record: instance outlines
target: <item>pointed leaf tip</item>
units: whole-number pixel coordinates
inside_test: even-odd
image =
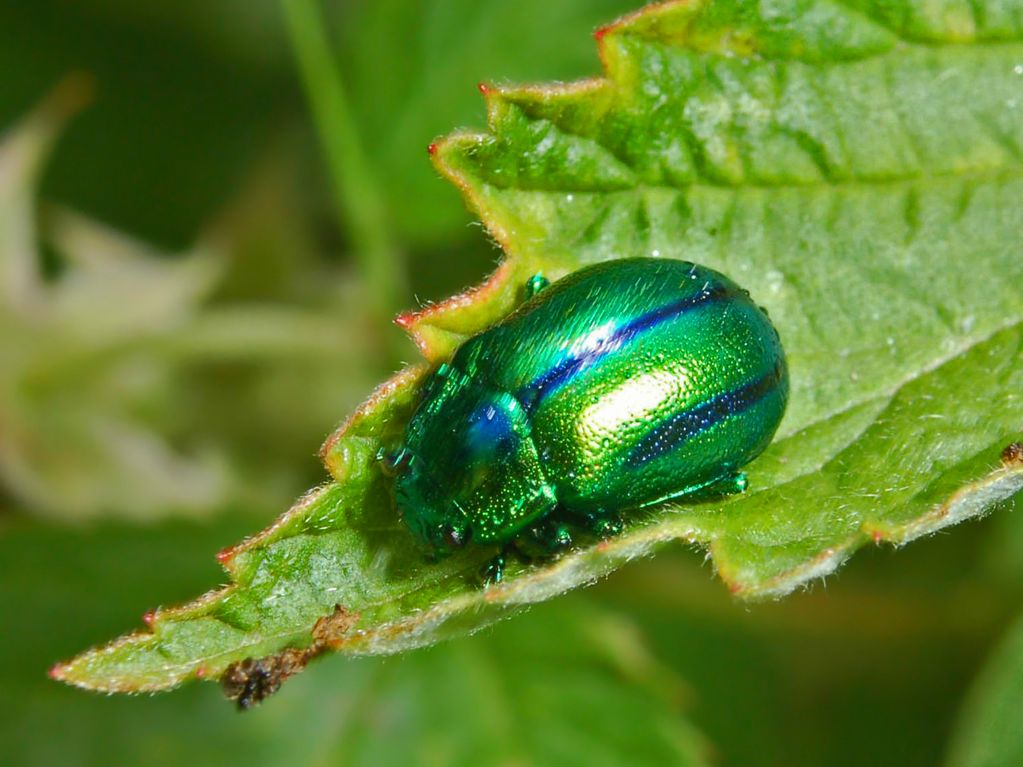
[[[219,550],[215,556],[218,562],[227,569],[235,555],[237,549],[237,545],[231,545]]]

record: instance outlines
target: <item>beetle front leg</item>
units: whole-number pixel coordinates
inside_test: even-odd
[[[479,571],[478,576],[481,583],[484,587],[498,584],[503,580],[507,559],[507,547],[502,547],[498,554],[488,561]]]
[[[564,521],[558,518],[548,518],[524,531],[515,541],[515,548],[528,559],[547,559],[571,547],[573,540],[569,525]]]
[[[695,490],[685,496],[686,500],[697,500],[714,499],[744,493],[749,485],[746,473],[739,471],[727,475],[711,482],[706,485]]]

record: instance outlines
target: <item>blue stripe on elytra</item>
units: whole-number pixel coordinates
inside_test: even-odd
[[[652,430],[630,451],[625,462],[628,467],[636,468],[654,459],[667,454],[681,446],[684,442],[727,417],[741,413],[755,405],[761,398],[777,386],[781,375],[780,364],[766,375],[748,384],[718,395],[696,406],[675,415]]]
[[[665,305],[639,316],[624,324],[598,343],[595,347],[580,354],[568,357],[536,378],[517,392],[517,398],[528,411],[535,409],[544,399],[572,380],[574,376],[606,355],[615,351],[637,336],[702,304],[734,296],[734,291],[724,285],[718,284],[713,286],[708,286],[699,292]]]

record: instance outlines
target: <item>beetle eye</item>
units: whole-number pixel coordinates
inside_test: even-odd
[[[447,527],[442,533],[444,543],[451,548],[456,549],[462,548],[468,541],[469,536],[466,531],[453,527]]]
[[[400,473],[409,466],[412,460],[412,452],[404,448],[392,453],[382,450],[377,455],[384,473],[392,477]]]

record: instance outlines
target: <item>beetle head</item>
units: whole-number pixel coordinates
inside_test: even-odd
[[[495,543],[510,539],[520,528],[554,506],[554,495],[544,476],[531,434],[530,419],[512,395],[492,389],[467,376],[444,367],[428,385],[424,399],[410,421],[404,443],[395,456],[395,500],[410,530],[439,553],[449,553],[472,540],[482,543]]]

